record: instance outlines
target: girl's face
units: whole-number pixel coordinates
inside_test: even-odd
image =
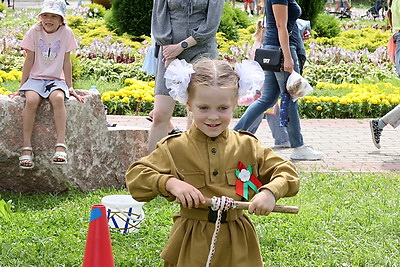
[[[47,33],[53,33],[57,31],[59,27],[63,24],[63,18],[59,15],[51,13],[44,13],[39,16],[40,20],[41,18],[42,25],[44,29]]]
[[[200,86],[195,88],[194,89],[193,96],[189,98],[188,103],[189,109],[192,113],[194,122],[198,129],[208,136],[211,137],[215,137],[219,135],[228,127],[231,120],[234,109],[236,106],[237,99],[234,90],[217,88],[204,86]]]

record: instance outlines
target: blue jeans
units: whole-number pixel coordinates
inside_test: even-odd
[[[281,70],[280,72],[264,71],[265,75],[264,88],[261,97],[251,104],[241,118],[234,127],[234,130],[242,129],[247,131],[260,114],[262,114],[267,109],[273,106],[277,101],[281,93],[286,91],[286,82],[290,74]],[[287,130],[292,148],[300,147],[304,144],[301,132],[300,121],[298,110],[298,102],[290,101],[288,113],[289,117],[289,122]],[[290,47],[291,53],[294,63],[294,71],[299,72],[298,60],[295,47]],[[266,48],[278,49],[279,47],[268,45],[263,47]]]
[[[265,117],[267,121],[273,137],[274,139],[274,144],[277,145],[281,145],[287,142],[289,142],[289,139],[287,131],[286,132],[286,127],[280,127],[280,125],[279,110],[276,115],[270,114],[264,114],[264,113],[257,117],[249,128],[248,131],[254,134],[255,134],[259,126],[262,122],[262,119]]]
[[[396,71],[399,76],[400,76],[400,32],[398,32],[394,34],[394,41],[396,45],[395,57],[395,61]]]

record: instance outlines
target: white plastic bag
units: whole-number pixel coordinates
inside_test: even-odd
[[[292,101],[295,101],[300,98],[305,96],[313,91],[313,89],[309,83],[298,73],[294,71],[293,71],[289,77],[287,81],[286,89],[291,96],[292,97]]]

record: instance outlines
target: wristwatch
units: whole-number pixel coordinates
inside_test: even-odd
[[[184,50],[185,49],[188,47],[188,43],[186,41],[182,41],[184,42],[181,42],[181,46]]]

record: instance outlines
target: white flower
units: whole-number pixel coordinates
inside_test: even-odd
[[[182,104],[186,104],[188,99],[187,89],[190,81],[191,75],[194,72],[192,64],[187,63],[184,59],[180,60],[176,59],[170,63],[165,73],[164,77],[166,80],[166,87],[171,90],[169,93],[172,98]]]
[[[239,176],[238,174],[239,178],[242,182],[246,182],[250,180],[250,178],[251,174],[249,170],[245,169],[242,169],[239,174]]]
[[[264,72],[261,67],[256,61],[250,60],[244,60],[240,63],[235,63],[235,70],[239,77],[239,97],[248,95],[249,96],[254,96],[257,90],[259,90],[263,87],[264,81],[265,75],[264,77]]]

